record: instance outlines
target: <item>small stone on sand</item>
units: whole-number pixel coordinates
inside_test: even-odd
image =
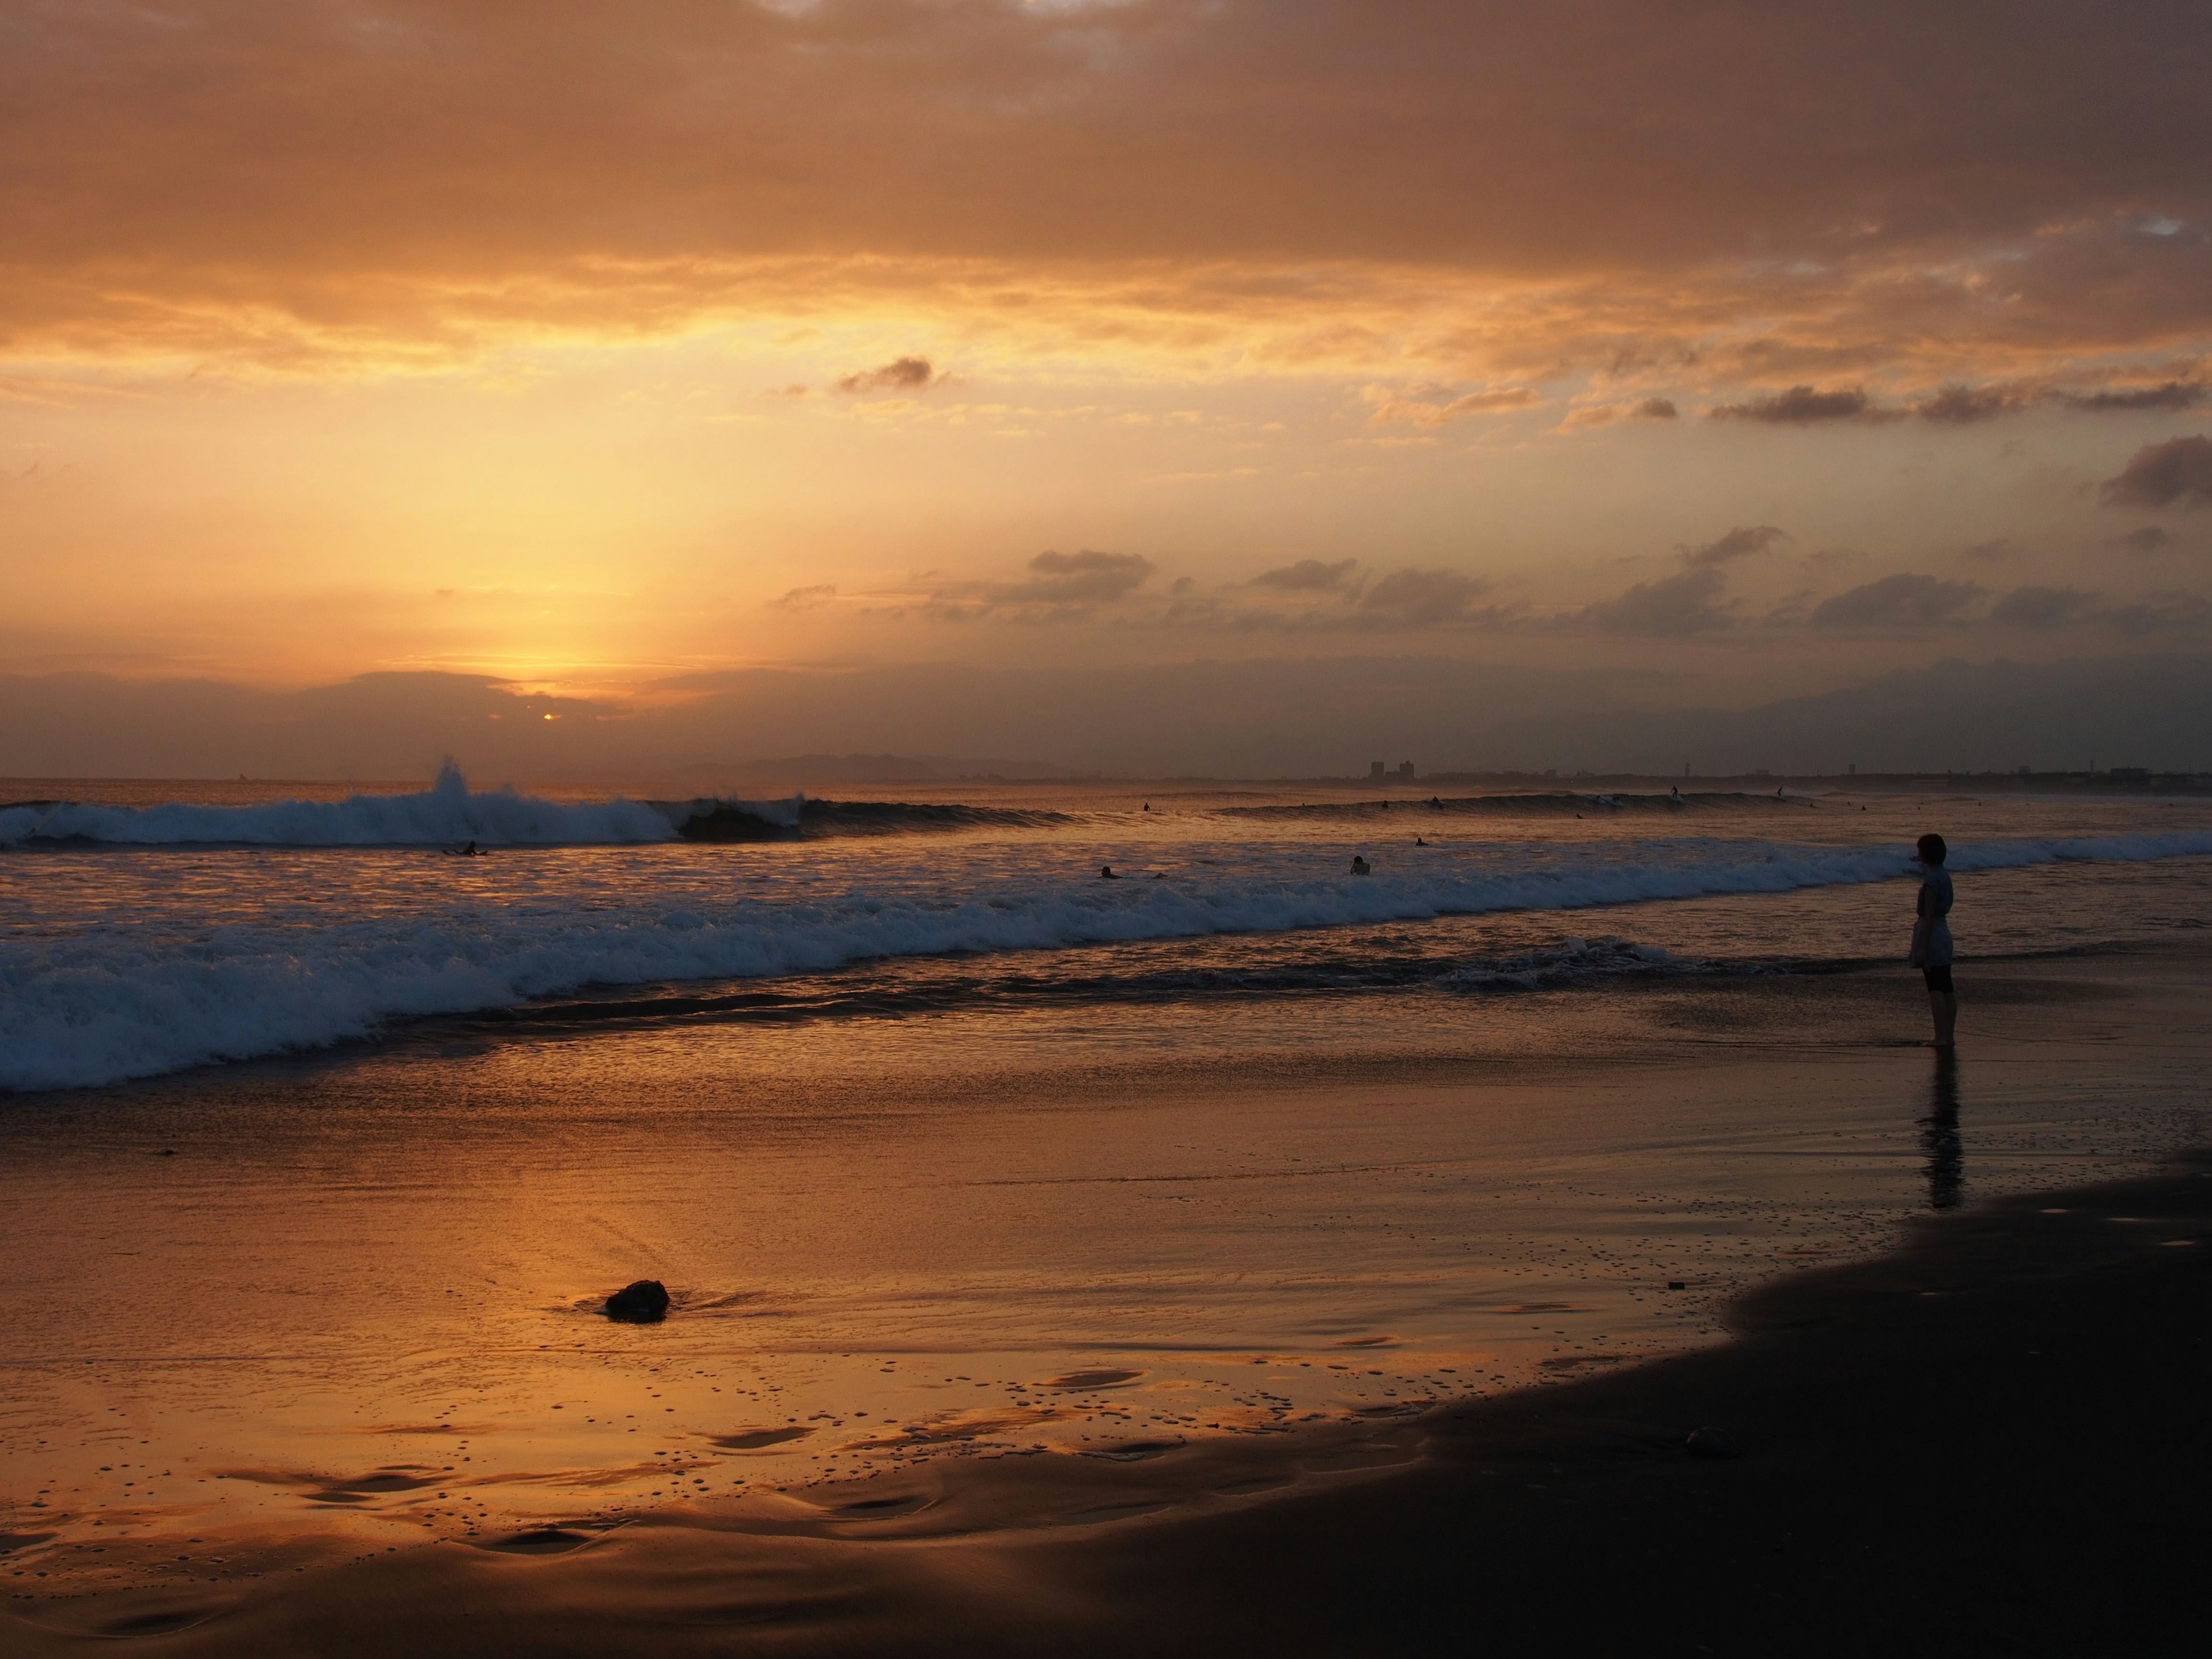
[[[654,1322],[664,1319],[671,1302],[664,1285],[657,1280],[639,1280],[609,1297],[605,1304],[606,1316],[624,1322]]]
[[[1733,1459],[1741,1456],[1741,1450],[1733,1438],[1717,1428],[1705,1425],[1692,1431],[1684,1443],[1693,1456],[1717,1460]]]

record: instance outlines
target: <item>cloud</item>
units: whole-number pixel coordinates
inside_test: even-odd
[[[1370,585],[1359,601],[1358,615],[1365,625],[1382,623],[1411,629],[1443,628],[1464,624],[1477,618],[1474,602],[1492,590],[1488,581],[1449,569],[1407,568],[1392,571]]]
[[[836,597],[837,589],[835,584],[822,584],[792,588],[770,603],[775,607],[793,611],[812,609],[830,602]]]
[[[1726,585],[1724,566],[1765,553],[1791,538],[1778,526],[1736,526],[1709,544],[1675,548],[1684,567],[1680,573],[1634,586],[1616,598],[1588,605],[1565,619],[1566,624],[1589,627],[1602,632],[1661,637],[1683,637],[1732,627],[1739,606],[1723,599]]]
[[[1579,612],[1578,620],[1601,631],[1668,637],[1680,637],[1729,627],[1735,619],[1730,608],[1720,601],[1727,581],[1720,568],[1708,566],[1636,586],[1615,599],[1590,605]]]
[[[2034,629],[2057,629],[2096,616],[2099,594],[2074,587],[2027,585],[2017,587],[2000,599],[1990,611],[1988,621],[1998,625]]]
[[[1179,629],[1216,629],[1249,634],[1352,635],[1507,630],[1519,623],[1525,607],[1519,604],[1478,605],[1496,586],[1487,579],[1443,568],[1401,567],[1367,584],[1355,577],[1356,559],[1331,562],[1307,559],[1209,595],[1197,595],[1132,617],[1133,622]],[[1292,604],[1253,604],[1243,597],[1258,587],[1293,597]]]
[[[1711,418],[1802,426],[1846,421],[1884,421],[1899,417],[1898,412],[1876,407],[1863,389],[1855,388],[1821,392],[1808,384],[1793,386],[1783,392],[1744,402],[1717,406],[1710,411]]]
[[[1358,562],[1352,558],[1328,563],[1310,557],[1291,565],[1266,571],[1253,579],[1254,585],[1291,592],[1340,592],[1347,585]]]
[[[2178,437],[2140,448],[2118,475],[2102,484],[2100,495],[2106,504],[2161,508],[2179,505],[2193,507],[2212,505],[2212,437],[2193,435]]]
[[[1071,554],[1048,550],[1027,561],[1027,579],[1017,581],[945,580],[930,573],[906,589],[870,593],[863,614],[895,621],[915,615],[932,622],[964,623],[991,620],[1024,623],[1073,622],[1092,617],[1101,606],[1123,607],[1158,570],[1153,562],[1141,555],[1085,549]]]
[[[1961,557],[1983,562],[1996,563],[2008,562],[2020,557],[2021,550],[2015,544],[1999,537],[1968,545],[1961,550]]]
[[[2100,545],[2137,554],[2154,553],[2165,548],[2172,540],[2170,532],[2157,526],[2144,526],[2109,539]]]
[[[642,19],[619,8],[518,7],[501,0],[386,0],[371,11],[271,0],[174,0],[161,8],[53,4],[14,8],[0,66],[0,218],[9,227],[0,339],[70,354],[209,354],[295,369],[447,362],[516,337],[667,336],[736,315],[823,315],[870,297],[1012,332],[1034,325],[1192,346],[1198,331],[1389,364],[1419,341],[1443,378],[1500,380],[1694,349],[1705,385],[1757,386],[1904,365],[1901,385],[2029,373],[2208,337],[2205,25],[2201,0],[2135,0],[2121,28],[2091,7],[2057,8],[2020,31],[1989,3],[1773,8],[1743,0],[1658,9],[1632,0],[1486,10],[1475,28],[1458,0],[1285,9],[1258,0],[1018,5],[1001,0],[780,5],[671,0]]]
[[[973,623],[988,619],[1024,623],[1100,619],[1118,629],[1255,634],[1363,635],[1398,632],[1499,630],[1516,623],[1523,605],[1478,604],[1495,590],[1488,579],[1443,568],[1401,567],[1364,584],[1355,576],[1358,562],[1305,560],[1206,592],[1188,577],[1176,580],[1164,595],[1143,591],[1158,568],[1143,556],[1085,550],[1071,555],[1048,550],[1030,561],[1028,579],[1019,582],[954,581],[926,586],[920,592],[878,594],[875,614],[893,620],[913,615],[938,622]],[[1253,603],[1255,590],[1284,598],[1273,603]]]
[[[1863,562],[1869,556],[1863,550],[1848,546],[1833,546],[1818,549],[1805,556],[1802,564],[1820,571]]]
[[[1912,412],[1924,420],[1944,425],[1968,425],[2031,409],[2038,399],[2035,394],[2002,386],[1970,386],[1954,383],[1942,387],[1935,395],[1914,405]]]
[[[1995,625],[2045,631],[2084,625],[2103,625],[2135,638],[2165,632],[2194,631],[2212,622],[2212,604],[2194,594],[2170,591],[2146,594],[2129,603],[2107,606],[2100,594],[2074,587],[2028,585],[2019,587],[2002,597],[1990,609],[1986,621]]]
[[[1911,406],[1911,413],[1936,424],[1964,426],[2021,413],[2051,404],[2072,412],[2092,414],[2185,410],[2205,401],[2206,387],[2192,380],[2170,380],[2156,385],[2111,386],[2087,392],[2014,383],[1971,386],[1954,382]]]
[[[2058,402],[2071,411],[2091,413],[2159,411],[2181,411],[2197,407],[2206,400],[2207,387],[2193,381],[2169,380],[2158,386],[2103,390],[2088,393],[2062,392],[2055,395]]]
[[[2113,626],[2133,637],[2164,632],[2192,631],[2204,629],[2212,620],[2212,603],[2199,596],[2178,591],[2148,593],[2133,603],[2115,607],[2104,618]]]
[[[1006,598],[1020,600],[1042,600],[1058,605],[1121,599],[1139,587],[1158,568],[1151,560],[1139,555],[1084,550],[1070,555],[1048,550],[1030,561],[1029,568],[1035,574],[1030,582],[1006,592]]]
[[[1983,590],[1974,583],[1948,581],[1929,574],[1899,574],[1875,580],[1831,598],[1815,607],[1808,619],[1811,628],[1826,629],[1860,629],[1900,626],[1931,625],[1958,621]]]
[[[1786,532],[1773,526],[1737,526],[1713,542],[1693,548],[1680,548],[1676,550],[1689,568],[1694,570],[1715,567],[1767,551],[1775,545],[1790,539]]]
[[[1673,399],[1655,396],[1636,403],[1589,404],[1572,410],[1562,423],[1566,429],[1605,425],[1625,420],[1672,421],[1679,417],[1679,410]]]
[[[1475,415],[1498,413],[1528,406],[1539,399],[1534,388],[1522,386],[1469,393],[1443,402],[1376,395],[1376,405],[1370,424],[1409,423],[1432,428]]]
[[[836,381],[836,389],[842,392],[857,395],[878,392],[919,392],[941,381],[944,377],[935,373],[928,359],[917,356],[902,356],[872,369],[844,375]]]

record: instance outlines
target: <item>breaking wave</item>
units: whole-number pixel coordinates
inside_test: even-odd
[[[172,846],[353,847],[464,845],[511,846],[641,843],[670,840],[678,831],[668,813],[649,804],[618,799],[600,803],[559,803],[506,789],[472,791],[459,770],[448,763],[428,789],[411,793],[353,796],[338,801],[284,800],[240,806],[169,803],[143,808],[65,801],[27,803],[0,807],[0,846],[93,844],[143,847]]]
[[[128,926],[0,938],[0,1090],[86,1086],[371,1036],[394,1019],[495,1011],[592,988],[780,978],[890,958],[1040,950],[1329,927],[1511,911],[1559,911],[1644,901],[1763,893],[1892,879],[1906,868],[1902,847],[1815,847],[1756,842],[1679,840],[1635,846],[1492,847],[1467,862],[1413,865],[1366,878],[1223,866],[1117,883],[1036,867],[1017,878],[978,878],[947,888],[935,869],[904,884],[887,864],[872,890],[786,890],[752,896],[720,886],[664,895],[643,882],[584,906],[566,893],[442,892],[427,909],[357,915],[337,905],[307,920],[241,919],[177,937]],[[1960,872],[2079,860],[2136,860],[2212,853],[2212,831],[1991,842],[1955,847],[1950,866]],[[1586,946],[1581,959],[1468,965],[1472,986],[1606,970],[1605,951]],[[1620,956],[1613,969],[1659,965]]]
[[[479,845],[483,847],[629,845],[670,841],[760,842],[983,829],[1044,828],[1072,820],[1054,811],[969,805],[817,800],[798,795],[781,801],[707,798],[684,801],[558,802],[505,788],[476,791],[450,763],[427,791],[391,794],[357,794],[338,801],[284,800],[241,806],[173,802],[139,807],[58,800],[0,805],[0,848],[54,846],[364,848]]]

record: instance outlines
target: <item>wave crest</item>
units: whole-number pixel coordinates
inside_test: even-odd
[[[144,808],[69,801],[28,803],[0,808],[0,846],[110,845],[123,846],[399,847],[459,846],[470,842],[493,847],[641,843],[670,840],[677,830],[668,815],[650,804],[619,799],[599,803],[560,803],[503,788],[477,791],[449,761],[427,791],[389,795],[357,794],[339,801],[285,800],[233,807],[173,802]]]

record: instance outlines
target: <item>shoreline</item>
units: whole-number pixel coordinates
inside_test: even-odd
[[[1048,1455],[952,1461],[775,1503],[666,1507],[602,1533],[552,1528],[478,1547],[446,1541],[350,1561],[273,1547],[255,1585],[195,1583],[0,1605],[11,1651],[60,1655],[128,1633],[160,1655],[288,1651],[339,1654],[724,1652],[745,1634],[781,1652],[1436,1651],[1480,1640],[1590,1649],[1629,1641],[1668,1651],[1929,1650],[2108,1650],[2190,1633],[2212,1443],[2201,1408],[2212,1379],[2203,1310],[2212,1305],[2212,1152],[2197,1151],[2151,1177],[2009,1198],[1912,1223],[1903,1246],[1876,1258],[1769,1280],[1729,1306],[1730,1340],[1596,1376],[1366,1425],[1190,1445],[1133,1464]],[[1743,1455],[1711,1462],[1689,1455],[1683,1437],[1717,1425]]]
[[[1976,981],[1960,1194],[1960,1092],[1915,1042],[1917,987],[1898,971],[1658,983],[1606,1000],[1542,994],[1437,1033],[1413,1003],[1380,1026],[1329,1020],[1320,1048],[1241,1012],[1206,1066],[1197,1024],[1165,1054],[1087,1032],[1076,1060],[1034,1072],[1034,1042],[955,1077],[935,1058],[965,1027],[884,1024],[860,1055],[727,1038],[611,1034],[574,1049],[641,1068],[628,1096],[563,1045],[446,1045],[142,1086],[18,1131],[24,1223],[47,1217],[52,1263],[19,1279],[21,1316],[76,1297],[76,1330],[19,1317],[52,1397],[21,1396],[10,1452],[52,1436],[109,1481],[72,1478],[57,1510],[0,1509],[0,1650],[34,1659],[126,1636],[155,1654],[919,1653],[1459,1651],[1478,1637],[1521,1647],[1711,1650],[1905,1646],[1940,1626],[1977,1650],[2021,1559],[2039,1595],[2004,1641],[2099,1650],[2172,1615],[2203,1541],[2193,1496],[2212,1468],[2200,1430],[2212,1164],[2200,1085],[2205,952],[2182,939],[2104,959],[2017,963]],[[946,1160],[879,1246],[878,1271],[977,1232],[979,1215],[1051,1215],[1048,1231],[1015,1231],[1040,1290],[1146,1267],[1117,1250],[1131,1215],[1238,1285],[1195,1320],[1215,1334],[1306,1269],[1376,1274],[1342,1327],[1274,1311],[1199,1364],[1176,1362],[1165,1323],[1128,1362],[1071,1299],[1036,1330],[1088,1335],[1051,1360],[898,1343],[896,1297],[809,1347],[763,1342],[733,1288],[804,1283],[751,1243],[684,1243],[663,1273],[691,1314],[644,1346],[622,1336],[564,1355],[574,1291],[753,1179],[758,1206],[834,1196],[833,1239],[863,1199],[903,1202],[855,1153],[911,1180],[925,1150]],[[237,1328],[242,1359],[263,1333],[328,1340],[343,1403],[288,1416],[302,1370],[196,1385],[185,1376],[135,1391],[100,1379],[166,1340],[143,1304],[202,1285],[268,1301]],[[631,1235],[587,1255],[487,1259],[530,1225],[604,1204]],[[1454,1271],[1455,1220],[1476,1253],[1523,1236],[1454,1303],[1431,1285],[1388,1310],[1371,1288]],[[307,1302],[251,1282],[257,1251],[329,1201],[289,1263],[319,1288]],[[2075,1559],[2137,1587],[2094,1631],[2060,1606]],[[829,1139],[787,1162],[729,1104],[771,1085],[780,1121]],[[696,1118],[639,1112],[668,1091],[656,1054],[720,1091]],[[823,1438],[755,1450],[757,1425],[814,1408]],[[414,1395],[404,1350],[476,1367]],[[826,1356],[852,1346],[920,1375],[846,1377]],[[477,1167],[507,1169],[520,1206],[474,1210]],[[1705,1463],[1682,1444],[1704,1425],[1735,1436],[1745,1456]],[[1939,1596],[1908,1580],[1962,1547],[1973,1561]],[[1376,1127],[1412,1174],[1382,1178],[1356,1161]],[[927,1079],[904,1119],[884,1119],[884,1078]],[[155,1249],[135,1291],[114,1254],[125,1241]],[[587,1080],[589,1126],[562,1107],[563,1079]],[[945,1203],[966,1218],[952,1234],[913,1231]],[[242,1230],[204,1231],[210,1199],[236,1209]],[[1209,1164],[1166,1144],[1202,1135],[1224,1150]],[[1348,1208],[1362,1226],[1309,1229]],[[418,1284],[403,1309],[389,1268]]]

